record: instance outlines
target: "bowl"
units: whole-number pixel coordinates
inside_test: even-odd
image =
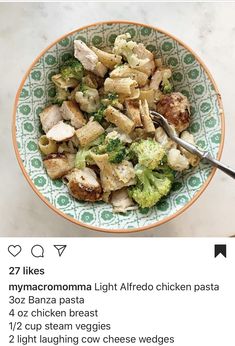
[[[61,37],[41,52],[29,68],[21,83],[16,96],[14,108],[13,123],[13,142],[18,161],[24,175],[32,188],[37,194],[49,207],[60,215],[76,224],[90,229],[109,232],[128,232],[145,230],[162,224],[174,218],[191,206],[207,187],[215,172],[215,168],[203,162],[197,167],[178,175],[169,196],[163,199],[154,207],[149,209],[145,208],[123,214],[113,214],[111,206],[103,202],[90,203],[77,201],[69,195],[67,187],[60,180],[52,181],[47,175],[43,167],[42,158],[37,143],[41,133],[39,114],[48,102],[54,97],[55,90],[50,77],[58,71],[59,66],[73,54],[73,39],[79,39],[99,47],[112,45],[118,34],[129,32],[134,40],[144,43],[150,51],[155,52],[156,56],[161,58],[164,63],[172,68],[174,89],[186,95],[189,99],[191,107],[191,121],[189,130],[195,136],[196,144],[205,150],[209,150],[211,154],[219,159],[222,152],[224,137],[224,118],[221,98],[216,85],[209,71],[201,60],[191,49],[178,39],[165,31],[148,25],[132,22],[114,21],[97,23],[80,28]]]

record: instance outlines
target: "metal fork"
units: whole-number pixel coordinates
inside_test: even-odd
[[[150,111],[150,114],[154,123],[160,125],[164,130],[168,136],[169,137],[179,145],[191,153],[197,155],[200,159],[204,159],[212,165],[218,168],[228,175],[235,179],[235,170],[234,170],[227,166],[223,164],[219,161],[211,156],[211,154],[207,151],[203,151],[199,149],[195,146],[189,143],[178,137],[177,137],[165,118],[159,113],[154,111]]]

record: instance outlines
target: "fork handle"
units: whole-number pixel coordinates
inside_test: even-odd
[[[231,177],[235,179],[235,170],[225,165],[216,159],[213,158],[209,153],[205,153],[203,156],[203,160],[204,159],[210,163],[214,166],[218,168]]]
[[[212,157],[210,153],[208,152],[203,151],[199,149],[194,145],[185,141],[178,137],[175,137],[174,139],[176,143],[180,145],[190,152],[198,156],[202,159],[204,159],[212,165],[218,168],[231,177],[235,179],[235,170],[225,165],[216,159]]]

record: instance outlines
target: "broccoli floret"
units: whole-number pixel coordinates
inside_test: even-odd
[[[60,69],[60,72],[63,79],[67,80],[71,78],[74,78],[80,81],[82,80],[84,69],[80,61],[75,58],[71,58],[66,61],[65,62]]]
[[[168,76],[169,77],[170,76],[166,73],[163,73],[163,76],[161,85],[161,89],[164,94],[167,94],[172,92],[173,90],[173,86],[169,80]]]
[[[96,112],[92,114],[94,118],[94,120],[100,123],[103,121],[104,117],[104,112],[106,108],[106,105],[105,107],[102,103],[99,108]]]
[[[82,148],[77,152],[75,160],[75,167],[80,169],[84,169],[85,168],[87,163],[92,163],[92,159],[91,159],[90,155],[92,152],[96,152],[98,148],[98,146],[102,145],[105,139],[105,134],[100,135],[97,139],[90,143],[87,147],[83,148]]]
[[[102,134],[95,140],[90,143],[89,147],[93,147],[102,145],[104,142],[106,135],[104,132],[103,134]]]
[[[109,156],[109,161],[112,163],[121,163],[124,159],[126,155],[126,149],[125,147],[119,138],[115,138],[113,139],[109,139],[109,140],[106,146],[106,149]]]
[[[111,93],[111,92],[107,94],[107,99],[111,101],[113,101],[117,99],[118,98],[118,94],[114,93]]]
[[[175,177],[175,173],[169,166],[164,163],[164,164],[159,166],[157,170],[158,172],[162,174],[166,177],[173,183]]]
[[[90,149],[88,148],[82,148],[84,149],[80,149],[77,153],[75,159],[75,167],[79,169],[84,169],[86,166],[86,162],[90,154]]]
[[[133,143],[130,148],[130,155],[136,155],[138,162],[142,165],[150,169],[155,169],[161,164],[161,160],[163,159],[165,155],[165,151],[161,145],[157,142],[151,139],[145,139],[147,140],[142,140],[138,142]]]
[[[155,205],[162,197],[168,194],[172,186],[172,181],[168,177],[163,174],[149,169],[138,164],[135,168],[137,180],[137,185],[133,186],[128,189],[129,196],[133,198],[140,206],[142,208],[151,207]]]
[[[103,144],[98,147],[98,152],[99,154],[103,154],[107,153],[109,157],[109,162],[114,163],[120,163],[125,159],[127,152],[126,148],[119,138],[109,138],[107,142]]]
[[[69,95],[69,92],[68,91],[57,86],[56,89],[56,94],[52,102],[54,104],[58,104],[60,106],[62,105],[63,101],[67,100]]]
[[[100,124],[104,119],[104,112],[108,105],[110,105],[114,106],[119,102],[118,97],[119,96],[115,93],[108,93],[108,94],[104,96],[101,100],[101,103],[99,109],[91,115],[94,117],[94,120],[99,122]],[[84,93],[84,90],[83,91]]]

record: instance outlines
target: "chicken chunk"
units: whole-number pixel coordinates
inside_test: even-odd
[[[86,120],[79,108],[79,107],[75,102],[71,101],[64,101],[61,107],[61,111],[62,115],[65,120],[69,120],[71,121],[71,125],[75,127],[76,129],[80,128],[86,124]]]
[[[109,162],[108,158],[108,154],[98,155],[92,153],[92,158],[100,169],[100,174],[101,182],[104,192],[113,191],[118,190],[126,186],[134,185],[136,183],[135,176],[135,172],[132,163],[129,161],[124,160],[121,164],[113,164]]]
[[[63,119],[61,114],[60,109],[58,105],[51,105],[47,107],[40,113],[40,118],[43,130],[46,133],[55,125],[60,121]]]
[[[71,138],[72,138],[75,133],[75,128],[67,124],[62,121],[60,121],[60,122],[53,126],[47,133],[47,138],[48,138],[57,142],[59,142],[67,140]]]
[[[98,58],[96,54],[82,41],[80,40],[75,40],[74,43],[74,55],[82,64],[85,69],[89,71],[93,71],[95,69],[98,62]]]
[[[57,153],[55,154],[51,154],[46,156],[43,161],[45,167],[47,171],[47,173],[51,179],[58,179],[62,177],[67,174],[70,170],[74,168],[75,164],[75,155],[73,154],[63,154]]]
[[[79,40],[75,40],[74,43],[74,56],[81,62],[83,66],[87,71],[91,71],[101,77],[104,77],[107,71],[107,69],[102,63],[98,61],[98,57],[83,41]]]
[[[130,210],[134,210],[138,209],[138,207],[134,202],[128,195],[127,188],[123,188],[119,190],[112,192],[111,199],[111,203],[113,207],[113,211],[117,213],[124,213]]]
[[[100,183],[97,177],[95,172],[91,169],[86,167],[87,168],[81,169],[74,168],[65,178],[69,180],[67,185],[70,192],[73,197],[79,200],[87,201],[92,202],[99,200],[102,198],[102,188]]]
[[[156,110],[161,114],[168,120],[170,124],[174,125],[176,131],[181,132],[186,129],[189,125],[190,119],[190,115],[188,99],[184,95],[179,92],[174,92],[168,95],[167,94],[162,96],[159,102],[157,103]]]

